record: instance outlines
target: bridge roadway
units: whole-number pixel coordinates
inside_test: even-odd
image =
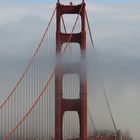
[[[114,136],[110,136],[106,137],[108,136],[104,137],[103,136],[101,137],[90,137],[86,140],[115,140],[118,139]],[[80,140],[80,138],[73,138],[71,139],[66,139],[69,140]],[[127,140],[129,139],[125,139],[123,140]]]

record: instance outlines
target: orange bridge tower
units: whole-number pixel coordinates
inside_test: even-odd
[[[87,80],[86,59],[86,40],[85,13],[85,4],[84,0],[83,0],[81,4],[77,5],[71,5],[73,4],[67,5],[62,5],[58,0],[57,4],[56,15],[56,48],[57,64],[55,72],[55,140],[62,140],[63,138],[62,134],[63,128],[63,116],[66,110],[67,111],[74,111],[78,112],[79,117],[80,131],[80,140],[87,140]],[[67,99],[63,98],[63,78],[64,74],[72,74],[70,73],[75,73],[79,75],[80,85],[79,89],[80,89],[79,97],[81,97],[78,99]],[[75,64],[66,64],[64,65],[61,60],[62,54],[62,45],[67,42],[72,43],[79,43],[81,52],[80,58],[80,62],[79,62]],[[61,30],[61,19],[64,14],[78,14],[81,18],[81,29],[80,33],[71,33],[73,34],[67,33],[62,33]]]

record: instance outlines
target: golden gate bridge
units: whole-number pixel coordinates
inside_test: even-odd
[[[78,5],[73,5],[73,3],[66,5],[61,4],[59,0],[58,0],[48,25],[40,42],[33,56],[27,66],[25,70],[8,96],[0,105],[0,138],[4,140],[63,140],[61,139],[70,140],[74,139],[76,140],[132,140],[127,136],[122,136],[115,123],[109,103],[106,91],[102,80],[104,96],[112,122],[114,129],[110,132],[102,132],[96,128],[95,121],[88,106],[88,80],[87,76],[88,72],[87,67],[87,47],[94,49],[93,39],[88,16],[86,10],[86,5],[84,0]],[[74,20],[68,22],[74,22],[70,32],[68,31],[70,27],[67,28],[64,16],[68,15],[76,15]],[[90,40],[90,44],[87,44],[88,36]]]

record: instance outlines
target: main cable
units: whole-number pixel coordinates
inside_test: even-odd
[[[119,136],[118,132],[115,122],[111,108],[107,94],[107,92],[105,88],[101,73],[99,70],[99,72],[100,78],[103,89],[104,96],[106,101],[107,105],[111,118],[111,119],[113,123],[113,125],[117,135],[118,138]],[[95,50],[94,42],[93,39],[90,26],[88,16],[86,11],[85,15],[86,13],[87,26],[88,24],[88,29],[90,36],[91,41],[93,49]],[[98,68],[99,68],[98,61],[96,61],[97,63]]]
[[[97,130],[94,123],[91,113],[88,107],[88,113],[92,124],[94,129],[95,129],[96,133],[97,131]]]
[[[40,42],[33,56],[27,66],[25,70],[20,78],[15,86],[11,92],[8,96],[0,106],[0,111],[4,106],[7,102],[8,102],[11,97],[15,92],[15,91],[20,84],[23,79],[29,68],[33,62],[38,52],[41,47],[41,45],[47,33],[50,26],[56,10],[56,6],[55,8],[52,15],[48,25],[46,29]]]
[[[30,114],[40,99],[44,94],[46,90],[50,84],[55,74],[55,71],[57,64],[56,64],[54,69],[50,77],[42,91],[38,97],[33,104],[29,110],[17,125],[5,136],[3,140],[8,140],[8,139],[16,130],[25,120]],[[62,53],[62,56],[64,54],[72,37],[72,35],[76,26],[77,22],[79,18],[79,16],[81,12],[83,5],[82,3],[78,16],[77,14],[77,16],[76,20],[72,29],[70,36],[64,49]]]

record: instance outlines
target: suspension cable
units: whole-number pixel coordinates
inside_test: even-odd
[[[95,123],[94,122],[91,114],[89,108],[88,109],[88,113],[93,127],[96,132],[97,130],[95,126]],[[65,24],[63,16],[62,17],[62,21],[64,28],[66,34],[67,32],[66,25]],[[93,40],[91,41],[93,42]],[[90,32],[90,34],[91,34],[91,33]],[[93,44],[94,43],[92,43],[92,44]]]
[[[8,96],[0,106],[0,111],[2,109],[9,100],[11,97],[11,96],[15,94],[15,91],[20,84],[28,70],[33,62],[39,50],[42,46],[43,45],[41,45],[47,33],[53,19],[56,9],[56,6],[55,8],[52,15],[48,25],[43,35],[43,37],[42,37],[40,42],[33,56],[25,69],[25,70],[21,76],[17,83],[11,92]]]
[[[97,130],[95,126],[95,124],[92,117],[91,113],[89,109],[89,106],[88,109],[88,113],[93,127],[96,132]],[[63,16],[62,17],[62,21],[64,28],[66,34],[67,32],[66,25],[65,24]],[[92,40],[92,45],[93,43],[93,38]],[[92,37],[91,33],[90,31],[90,34]]]
[[[118,138],[119,136],[115,122],[111,108],[107,94],[107,91],[106,91],[104,83],[102,77],[100,70],[99,72],[100,78],[103,89],[104,96],[106,101],[107,105],[111,118],[113,125],[117,135]],[[86,11],[86,17],[88,28],[88,29],[90,36],[91,41],[93,49],[95,50],[93,39],[90,26],[88,16]],[[97,64],[97,65],[99,69],[99,65]],[[98,64],[98,62],[96,59],[97,62]]]
[[[96,132],[97,130],[95,126],[95,124],[92,117],[91,113],[89,109],[89,106],[88,109],[88,113],[93,127]],[[63,16],[62,17],[62,21],[64,28],[66,34],[67,32],[66,25],[65,24]]]
[[[88,107],[88,113],[92,124],[94,129],[95,129],[96,132],[97,130],[94,123],[91,113]]]
[[[67,33],[67,31],[66,27],[63,16],[62,14],[62,21],[65,33]]]
[[[42,91],[38,97],[33,104],[29,110],[17,125],[5,136],[3,140],[8,140],[8,139],[16,130],[25,120],[30,114],[40,99],[44,94],[46,90],[50,84],[55,74],[55,71],[57,64],[56,64],[54,69],[50,77]],[[73,27],[69,38],[65,47],[62,53],[62,56],[64,54],[72,37],[72,35],[74,31],[78,20],[82,9],[83,8],[83,4],[82,4],[80,9],[79,14],[78,14]]]

